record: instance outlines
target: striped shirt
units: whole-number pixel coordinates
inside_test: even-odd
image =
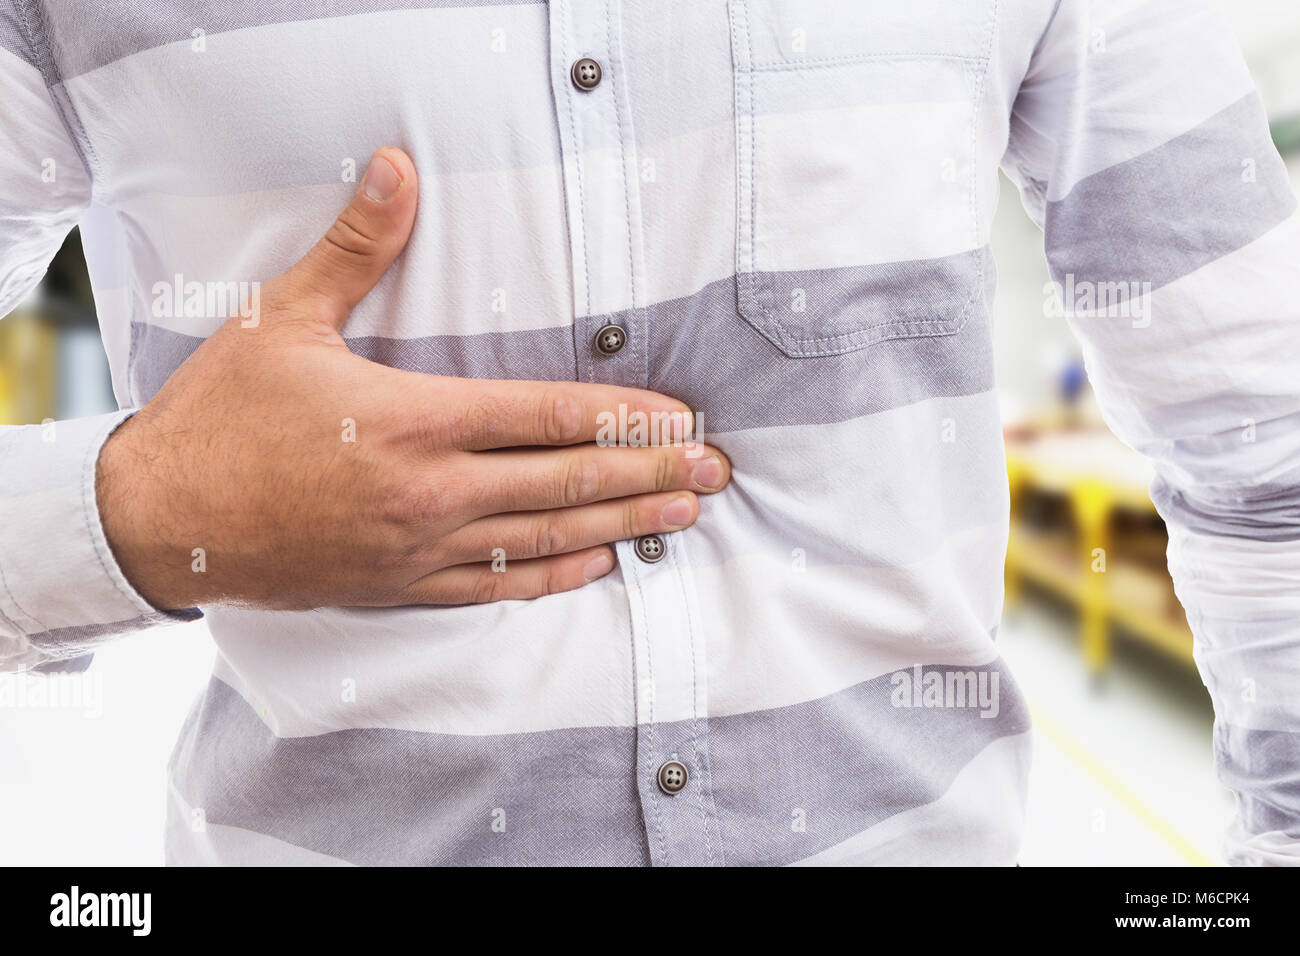
[[[171,621],[131,588],[107,547],[94,500],[94,461],[106,434],[150,397],[223,319],[187,293],[270,279],[292,265],[349,201],[356,167],[385,142],[407,150],[421,174],[421,205],[407,251],[343,327],[350,349],[379,363],[438,375],[593,381],[652,389],[686,401],[735,468],[732,483],[651,563],[620,541],[616,572],[575,592],[494,605],[273,612],[218,606],[203,609],[219,652],[211,682],[186,723],[170,765],[169,860],[176,863],[405,864],[1013,863],[1018,853],[1030,750],[1028,707],[997,651],[1009,496],[992,368],[990,225],[1002,168],[1043,230],[1061,313],[1077,333],[1109,425],[1156,464],[1153,498],[1170,528],[1170,563],[1216,709],[1215,760],[1239,802],[1227,850],[1233,861],[1300,862],[1300,588],[1300,327],[1300,216],[1257,95],[1220,12],[1204,0],[501,0],[148,0],[10,0],[0,7],[0,314],[19,303],[71,227],[79,223],[121,413],[4,431],[0,444],[0,662],[9,669],[59,666],[121,633]],[[606,356],[592,340],[609,323],[625,330],[626,346]],[[582,90],[571,67],[586,56],[602,67],[599,84]],[[661,788],[660,767],[675,760],[687,779],[676,794]]]

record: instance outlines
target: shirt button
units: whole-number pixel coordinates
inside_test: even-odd
[[[657,773],[657,783],[661,790],[670,796],[679,793],[686,785],[688,778],[688,771],[684,764],[676,760],[671,760],[662,764]]]
[[[655,534],[649,534],[637,538],[635,544],[635,551],[642,560],[648,563],[654,563],[660,561],[666,553],[666,546],[662,536]]]
[[[610,324],[603,327],[596,333],[594,341],[595,347],[602,355],[613,355],[619,352],[626,344],[627,336],[623,328],[614,324]]]
[[[585,91],[590,91],[598,86],[602,77],[602,68],[597,60],[587,57],[574,61],[571,70],[571,78],[574,85],[579,89]]]

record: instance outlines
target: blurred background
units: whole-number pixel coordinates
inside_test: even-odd
[[[1040,231],[1024,216],[1014,187],[1005,180],[993,238],[1000,279],[995,315],[995,348],[1012,492],[1012,522],[1007,568],[1007,608],[998,641],[1031,705],[1038,730],[1022,865],[1215,865],[1221,834],[1232,814],[1232,799],[1212,775],[1211,706],[1191,659],[1191,638],[1165,569],[1165,531],[1146,494],[1150,473],[1142,459],[1109,435],[1099,418],[1077,347],[1064,321],[1044,317],[1045,265]],[[34,699],[19,677],[0,675],[0,818],[6,823],[0,863],[62,865],[160,864],[166,761],[190,703],[206,683],[213,652],[201,621],[120,640],[99,653],[87,673],[61,679],[59,707]],[[73,233],[31,299],[0,324],[0,423],[23,424],[95,414],[115,408],[78,236]],[[1273,123],[1273,133],[1300,194],[1300,7],[1295,0],[1235,0],[1227,5]],[[1106,549],[1105,573],[1093,572],[1094,548]]]
[[[1081,352],[1064,319],[1044,317],[1044,287],[1048,280],[1040,231],[1025,217],[1014,186],[1005,179],[992,239],[1000,278],[994,316],[996,371],[1006,439],[1013,512],[1006,571],[1007,601],[998,643],[1030,702],[1037,730],[1023,865],[1083,864],[1218,865],[1222,832],[1233,814],[1233,798],[1213,777],[1210,701],[1191,658],[1192,639],[1165,565],[1166,532],[1146,493],[1152,473],[1143,458],[1118,442],[1103,425],[1082,367]],[[1293,189],[1300,195],[1300,5],[1294,0],[1233,0],[1225,5],[1269,114],[1273,136],[1290,170]],[[1105,549],[1105,572],[1094,572],[1095,548]]]

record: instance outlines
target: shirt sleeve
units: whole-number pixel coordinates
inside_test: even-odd
[[[1218,778],[1236,794],[1237,815],[1224,843],[1229,863],[1300,864],[1300,298],[1300,217],[1286,170],[1270,138],[1267,118],[1219,5],[1205,0],[1062,0],[1030,63],[1013,110],[1004,170],[1017,184],[1029,213],[1043,228],[1056,301],[1083,345],[1085,363],[1107,422],[1120,438],[1155,462],[1152,497],[1169,530],[1169,566],[1195,638],[1195,660],[1215,706],[1214,749]]]
[[[129,584],[115,561],[100,524],[95,495],[95,467],[102,442],[130,414],[129,410],[91,418],[19,427],[0,427],[0,671],[56,668],[86,654],[107,637],[154,623],[170,623],[199,616],[196,611],[172,615],[154,610]],[[6,315],[38,284],[55,252],[90,203],[91,181],[61,113],[46,86],[26,4],[0,5],[0,241],[0,316]]]

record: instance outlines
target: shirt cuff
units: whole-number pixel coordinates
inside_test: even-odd
[[[196,608],[167,613],[154,608],[131,586],[118,565],[104,535],[95,494],[95,474],[98,455],[107,437],[133,413],[133,409],[100,416],[0,430],[0,671],[23,670],[83,656],[113,636],[155,625],[190,621],[202,616]]]

